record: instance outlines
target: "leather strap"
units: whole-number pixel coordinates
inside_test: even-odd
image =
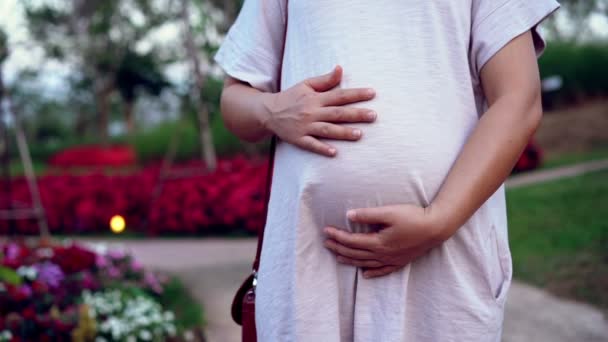
[[[258,240],[256,254],[255,259],[253,265],[253,269],[256,273],[259,267],[261,253],[263,242],[264,232],[268,214],[268,208],[271,189],[272,182],[272,178],[274,166],[274,160],[277,138],[274,134],[271,139],[268,166],[266,181],[266,190],[264,202],[264,211],[265,215],[264,217],[263,224],[258,231]]]

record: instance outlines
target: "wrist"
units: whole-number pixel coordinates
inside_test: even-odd
[[[424,208],[429,221],[429,225],[433,231],[433,235],[440,241],[444,241],[448,239],[455,233],[458,228],[458,225],[454,224],[445,208],[439,204],[435,203],[431,203],[430,205]]]
[[[261,98],[261,104],[260,109],[258,112],[257,118],[260,125],[267,133],[274,134],[272,122],[274,115],[276,111],[277,93],[262,93]]]

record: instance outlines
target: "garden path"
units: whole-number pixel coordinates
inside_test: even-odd
[[[249,274],[256,246],[255,238],[233,239],[210,238],[203,239],[128,240],[119,242],[130,250],[144,265],[173,273],[180,277],[192,291],[197,300],[203,303],[205,313],[207,338],[211,342],[240,342],[240,327],[232,322],[230,315],[230,304],[234,293],[242,281]],[[515,281],[512,285],[507,302],[503,342],[541,341],[564,342],[576,341],[585,342],[608,341],[608,320],[601,311],[586,304],[558,298],[540,289]],[[533,172],[511,178],[507,184],[508,188],[538,183],[554,179],[573,176],[602,169],[608,169],[608,160],[603,160],[554,169]]]

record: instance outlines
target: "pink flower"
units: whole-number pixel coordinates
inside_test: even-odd
[[[138,272],[142,270],[143,269],[143,265],[137,261],[133,260],[131,264],[131,269],[136,272]]]
[[[107,267],[109,263],[107,259],[104,255],[98,254],[96,257],[96,266],[99,268],[103,268]]]
[[[111,266],[106,269],[107,275],[111,278],[119,278],[121,274],[120,270],[117,267]]]

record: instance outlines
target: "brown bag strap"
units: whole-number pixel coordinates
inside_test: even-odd
[[[259,267],[260,258],[263,242],[264,232],[268,214],[268,208],[271,190],[273,170],[274,168],[274,159],[277,141],[277,137],[273,135],[271,139],[267,174],[266,181],[266,189],[264,201],[264,217],[263,224],[258,231],[258,240],[256,254],[255,259],[253,265],[253,269],[256,273]]]

